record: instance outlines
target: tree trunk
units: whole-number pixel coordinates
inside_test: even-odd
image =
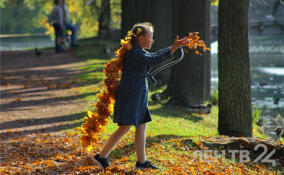
[[[219,113],[218,130],[220,135],[237,136],[243,136],[252,137],[252,118],[251,103],[250,80],[250,69],[248,45],[248,12],[249,0],[235,1],[237,0],[219,0],[218,20],[219,22],[218,40],[219,44],[218,51],[218,66],[219,82],[218,86],[219,96]]]
[[[209,99],[210,93],[210,53],[208,52],[202,55],[202,56],[194,54],[194,51],[190,51],[189,54],[185,54],[183,61],[173,67],[170,79],[168,86],[164,94],[171,97],[172,101],[175,105],[184,106],[190,106],[204,103],[205,100]],[[173,2],[177,3],[173,6],[174,10],[174,23],[173,28],[175,35],[177,32],[180,36],[184,36],[188,34],[188,32],[199,32],[201,39],[205,41],[207,45],[210,45],[210,32],[209,28],[210,22],[210,0],[179,0]]]
[[[171,45],[173,40],[172,35],[172,25],[173,27],[172,10],[173,0],[122,0],[122,15],[121,36],[124,37],[134,24],[141,22],[151,22],[154,27],[154,38],[155,42],[151,51],[156,51],[163,48],[167,47]],[[170,69],[163,71],[155,76],[159,85],[164,85],[168,81],[170,74]],[[152,66],[152,70],[156,68],[156,66]]]
[[[102,0],[101,9],[101,11],[99,17],[99,28],[98,35],[100,36],[104,36],[108,37],[109,35],[110,19],[110,0]]]

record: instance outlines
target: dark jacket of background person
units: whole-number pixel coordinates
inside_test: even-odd
[[[64,28],[64,14],[62,8],[61,9],[60,5],[55,5],[52,11],[50,21],[54,24],[58,24],[63,31]]]

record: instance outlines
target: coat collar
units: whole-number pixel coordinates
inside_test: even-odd
[[[142,49],[140,46],[135,43],[134,42],[133,47],[135,47],[141,50],[145,51],[147,50]]]

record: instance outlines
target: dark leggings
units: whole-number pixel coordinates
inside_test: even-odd
[[[59,44],[58,45],[58,40],[61,36],[62,39],[64,37],[63,33],[64,35],[62,28],[61,30],[60,24],[54,23],[53,25],[55,32],[55,51],[58,52],[62,52],[63,50],[62,46]]]

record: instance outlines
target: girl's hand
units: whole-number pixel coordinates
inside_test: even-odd
[[[187,37],[184,37],[181,39],[180,40],[178,35],[177,35],[174,40],[173,44],[170,49],[171,54],[175,52],[177,48],[179,48],[181,46],[186,46],[189,42],[187,39]]]

